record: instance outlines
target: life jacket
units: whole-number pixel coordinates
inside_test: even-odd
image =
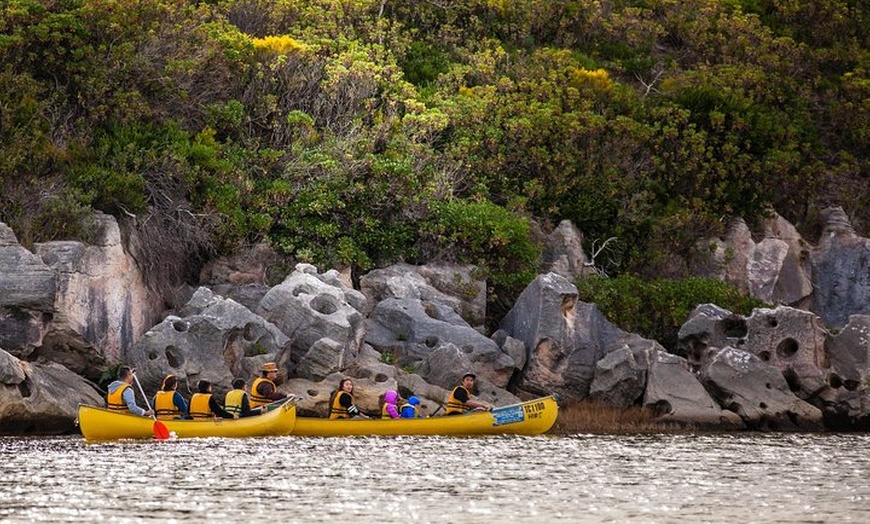
[[[180,418],[182,414],[178,408],[174,403],[175,390],[165,391],[161,390],[155,394],[154,408],[157,419],[162,420],[170,420]]]
[[[401,406],[400,412],[401,418],[417,418],[418,414],[418,406],[408,403],[406,403]],[[406,409],[413,410],[406,416]]]
[[[192,419],[201,419],[212,418],[215,416],[210,407],[209,404],[212,394],[208,393],[196,393],[191,397],[190,408],[190,414]]]
[[[467,399],[471,397],[470,392],[462,386],[458,386],[452,390],[445,407],[445,412],[447,415],[454,414],[461,414],[470,410],[470,406],[456,398],[456,394],[460,389],[465,391],[467,395]]]
[[[242,406],[244,397],[247,393],[242,389],[233,389],[226,394],[225,401],[225,410],[235,418],[239,418],[242,412]]]
[[[344,391],[336,391],[333,396],[330,402],[330,406],[329,419],[346,419],[351,418],[347,409],[340,404],[340,400],[344,394],[351,398],[351,405],[353,404],[351,395]]]
[[[108,394],[107,397],[107,408],[112,411],[125,412],[130,412],[123,398],[123,392],[131,385],[125,384],[118,387],[115,391]]]
[[[277,387],[274,382],[264,377],[257,377],[252,384],[249,401],[252,409],[273,402],[273,400],[269,398],[260,396],[257,389],[260,384],[264,382],[271,384],[273,387],[273,391],[277,391]]]
[[[391,419],[393,418],[391,414],[387,409],[390,404],[386,403],[383,404],[381,418],[384,419]]]

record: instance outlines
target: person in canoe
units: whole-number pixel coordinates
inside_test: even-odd
[[[250,396],[250,404],[253,409],[287,397],[278,391],[275,381],[278,376],[278,366],[273,362],[267,362],[261,366],[261,376],[256,378],[252,384]]]
[[[259,410],[252,410],[250,404],[249,396],[246,390],[246,381],[242,378],[236,378],[232,383],[233,389],[226,394],[225,398],[224,409],[236,418],[251,416],[259,414]]]
[[[401,410],[401,418],[422,418],[422,416],[419,412],[419,406],[420,402],[419,398],[415,396],[412,396],[408,398],[406,403],[402,405]]]
[[[205,419],[222,418],[231,419],[235,417],[222,408],[220,404],[214,397],[212,393],[212,383],[206,380],[200,380],[198,383],[198,392],[191,397],[190,410],[191,419]]]
[[[134,379],[135,370],[128,366],[123,366],[119,368],[117,379],[108,385],[107,406],[110,411],[129,412],[135,415],[150,417],[154,415],[153,410],[139,407],[136,403],[134,391],[131,385]]]
[[[469,372],[464,374],[461,380],[461,384],[453,389],[448,399],[445,409],[446,415],[454,415],[463,414],[474,409],[492,410],[492,406],[472,398],[472,392],[476,378],[475,374]]]
[[[349,378],[342,378],[337,389],[333,394],[330,401],[329,419],[345,419],[358,417],[363,418],[370,418],[362,413],[355,404],[353,396],[353,381]]]
[[[188,406],[181,393],[177,391],[178,387],[178,378],[172,374],[168,374],[163,380],[160,391],[156,393],[152,403],[158,420],[163,420],[184,419],[189,417],[188,412]]]
[[[401,418],[397,404],[398,398],[398,393],[394,390],[389,390],[385,392],[384,401],[381,412],[381,419],[394,419]]]

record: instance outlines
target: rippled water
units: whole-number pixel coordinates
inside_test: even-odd
[[[866,522],[870,508],[870,435],[732,434],[728,435],[574,436],[456,438],[437,437],[210,439],[149,442],[86,443],[79,437],[25,439],[0,437],[0,522],[186,521],[235,522],[268,517],[276,522],[508,522],[817,522]]]

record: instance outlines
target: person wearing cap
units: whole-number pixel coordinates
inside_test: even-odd
[[[420,402],[419,398],[415,396],[412,396],[408,398],[406,403],[402,405],[401,410],[401,418],[422,418],[422,416],[419,412],[419,406]]]
[[[251,408],[257,408],[275,401],[284,399],[287,396],[277,391],[277,386],[274,381],[278,375],[278,366],[273,362],[267,362],[261,366],[261,376],[256,378],[253,383],[251,389],[250,400]]]
[[[211,382],[206,380],[200,380],[198,383],[198,392],[191,397],[190,408],[190,416],[195,420],[200,419],[224,418],[231,419],[235,417],[223,409],[213,396]]]
[[[182,419],[188,417],[188,406],[183,397],[178,391],[178,380],[176,376],[172,374],[168,374],[163,380],[160,391],[155,394],[152,405],[153,405],[158,420],[165,420]]]
[[[362,413],[355,404],[353,396],[353,383],[352,379],[345,377],[340,380],[337,390],[332,394],[329,404],[330,408],[329,415],[329,419],[345,419],[357,417],[364,418],[370,418]]]
[[[224,409],[236,418],[245,417],[259,414],[259,410],[256,411],[251,409],[249,396],[246,390],[246,381],[242,378],[235,378],[232,383],[233,389],[226,394],[224,404]]]
[[[140,407],[136,404],[134,391],[131,385],[134,379],[135,370],[126,365],[119,368],[117,380],[108,385],[107,406],[109,410],[121,412],[129,412],[135,415],[149,417],[154,415],[153,410],[147,410]]]
[[[473,399],[471,392],[476,378],[475,374],[469,372],[464,374],[461,381],[461,385],[454,388],[450,394],[445,409],[446,415],[454,415],[463,414],[473,409],[477,409],[492,410],[491,406],[482,402]]]

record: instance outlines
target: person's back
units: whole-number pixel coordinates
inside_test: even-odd
[[[131,384],[135,378],[134,376],[135,370],[127,366],[123,366],[119,368],[117,380],[110,383],[107,389],[107,395],[106,400],[108,409],[112,411],[131,413],[140,416],[149,416],[153,415],[153,411],[144,409],[138,406],[135,401],[135,396]]]
[[[419,409],[418,407],[420,403],[419,399],[415,395],[408,398],[408,402],[402,405],[401,412],[401,418],[417,418],[422,416],[419,413]]]
[[[185,418],[187,417],[188,406],[181,395],[177,390],[178,384],[178,380],[176,376],[170,374],[165,377],[161,386],[161,390],[156,393],[154,399],[154,408],[156,415],[159,420],[169,420]]]
[[[246,383],[244,379],[238,378],[232,382],[233,389],[225,395],[224,409],[235,418],[245,417],[258,414],[253,412],[250,406],[250,402],[246,389]]]
[[[210,382],[205,380],[200,380],[198,384],[198,392],[192,396],[190,406],[190,414],[193,419],[208,419],[217,417],[224,418],[235,418],[231,414],[225,411],[213,397],[212,392],[212,386]]]
[[[394,390],[389,390],[385,393],[384,402],[382,408],[381,419],[395,419],[400,417],[400,415],[397,407],[398,393]]]

